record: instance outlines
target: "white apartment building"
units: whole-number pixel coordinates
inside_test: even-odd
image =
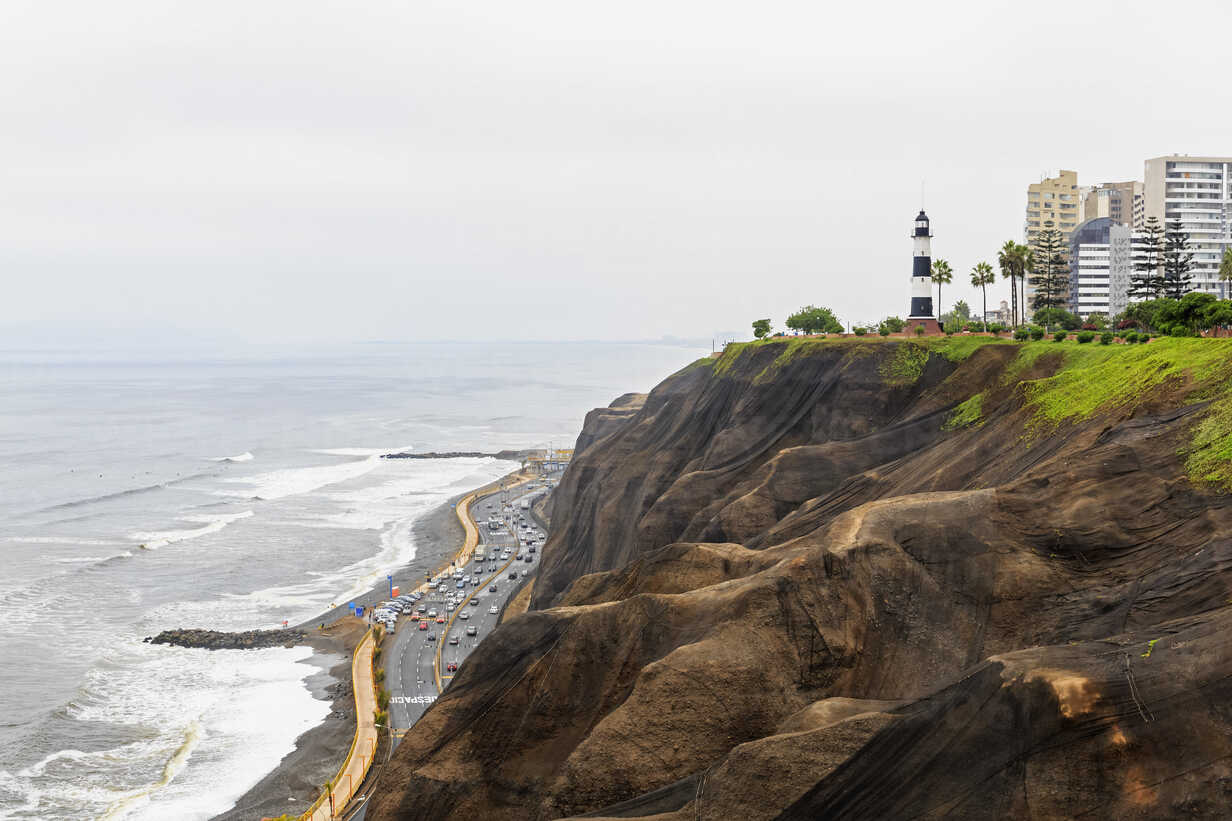
[[[1129,289],[1133,272],[1134,257],[1142,255],[1137,242],[1139,235],[1116,219],[1109,217],[1097,217],[1081,224],[1072,232],[1070,247],[1070,310],[1085,319],[1092,313],[1101,313],[1110,318],[1126,309],[1129,303]]]
[[[1232,158],[1171,155],[1146,160],[1144,181],[1146,217],[1154,216],[1166,227],[1168,222],[1180,218],[1183,229],[1190,235],[1189,248],[1194,252],[1192,288],[1227,297],[1227,286],[1218,280],[1218,271],[1224,250],[1232,244]]]

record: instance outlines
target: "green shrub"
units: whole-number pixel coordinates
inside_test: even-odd
[[[379,725],[387,727],[389,723],[388,718],[388,712],[385,710],[376,710],[374,713],[374,722]]]
[[[1134,343],[1138,341],[1139,333],[1131,331],[1124,334],[1124,338],[1125,342],[1130,344]]]
[[[381,710],[386,710],[388,707],[390,699],[390,694],[388,690],[382,686],[379,686],[377,692],[377,704]]]
[[[1104,331],[1100,336],[1100,345],[1107,345],[1111,344],[1114,335],[1110,332]]]
[[[375,682],[378,684],[382,684],[385,679],[385,673],[384,669],[376,669],[374,676]]]
[[[857,327],[853,329],[856,336],[864,336],[866,333],[866,328],[862,327]]]
[[[925,333],[925,328],[921,325],[917,325],[914,332],[918,336],[923,336]]]
[[[1044,328],[1037,326],[1032,326],[1029,330],[1031,339],[1037,341],[1042,340],[1045,333]]]
[[[1079,344],[1091,343],[1095,337],[1095,332],[1087,330],[1085,330],[1076,334],[1076,339]]]
[[[1030,332],[1024,328],[1019,328],[1013,332],[1013,339],[1021,341],[1026,341],[1030,336]]]
[[[880,327],[878,332],[880,336],[885,337],[890,335],[890,330],[884,325]]]
[[[1059,331],[1055,333],[1054,332],[1053,337],[1055,342],[1064,342],[1068,335],[1067,331]]]
[[[1138,335],[1138,343],[1144,343],[1148,342],[1152,338],[1151,334],[1147,333],[1143,333]]]

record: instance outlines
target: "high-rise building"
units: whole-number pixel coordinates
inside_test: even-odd
[[[1045,177],[1039,183],[1029,184],[1027,192],[1027,203],[1024,236],[1026,244],[1034,246],[1037,236],[1049,223],[1061,233],[1063,245],[1068,247],[1071,233],[1082,220],[1083,204],[1083,194],[1078,185],[1077,171],[1061,170],[1057,177]],[[1035,287],[1028,282],[1025,287],[1025,297],[1024,316],[1029,318],[1033,312],[1031,307],[1035,296]]]
[[[1082,212],[1083,221],[1104,217],[1111,219],[1134,230],[1141,230],[1145,220],[1144,211],[1144,184],[1136,181],[1101,184],[1087,190],[1084,196],[1084,206]]]
[[[1031,244],[1046,222],[1051,221],[1062,234],[1067,244],[1070,234],[1082,219],[1082,199],[1075,171],[1061,170],[1057,177],[1046,178],[1028,186],[1025,228],[1024,235],[1027,243]]]
[[[1144,176],[1145,202],[1145,217],[1155,216],[1166,229],[1173,220],[1180,220],[1182,230],[1189,234],[1188,248],[1193,252],[1192,288],[1225,296],[1226,284],[1219,281],[1218,271],[1224,250],[1232,245],[1232,158],[1179,155],[1169,155],[1146,160]]]
[[[1101,216],[1083,222],[1071,235],[1069,251],[1070,275],[1070,310],[1085,319],[1091,314],[1097,312],[1111,317],[1125,310],[1129,302],[1128,294],[1135,250],[1131,229],[1111,217]]]

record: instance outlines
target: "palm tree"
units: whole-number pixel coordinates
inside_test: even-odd
[[[1019,302],[1022,315],[1022,323],[1026,324],[1026,311],[1028,306],[1025,292],[1028,276],[1034,272],[1036,260],[1033,249],[1027,244],[1018,244],[1019,254],[1019,279],[1021,291],[1021,298]]]
[[[1232,247],[1225,248],[1218,274],[1219,278],[1223,283],[1224,299],[1228,299],[1228,293],[1229,283],[1232,282]]]
[[[989,263],[982,261],[974,266],[971,271],[970,280],[973,286],[981,288],[982,293],[983,309],[981,316],[981,328],[987,332],[987,323],[986,319],[987,313],[986,288],[987,284],[995,284],[996,274]]]
[[[931,266],[931,280],[938,285],[938,301],[936,312],[938,319],[941,315],[941,285],[948,284],[952,281],[952,270],[948,262],[942,259],[936,259]]]
[[[1006,240],[998,253],[998,264],[1003,278],[1011,279],[1011,301],[1012,323],[1016,328],[1018,324],[1018,292],[1016,284],[1016,280],[1020,255],[1018,251],[1019,247],[1013,240]]]

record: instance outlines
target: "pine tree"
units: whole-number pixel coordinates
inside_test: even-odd
[[[1164,236],[1163,253],[1163,287],[1164,295],[1173,299],[1179,299],[1192,290],[1192,272],[1193,252],[1188,250],[1190,235],[1184,231],[1180,219],[1168,221]]]
[[[1045,221],[1043,229],[1037,233],[1032,250],[1034,261],[1033,269],[1028,281],[1036,290],[1031,308],[1036,311],[1052,307],[1062,308],[1066,307],[1070,291],[1069,282],[1068,254],[1064,244],[1063,236],[1051,220]]]
[[[1131,278],[1128,294],[1130,298],[1147,299],[1157,298],[1163,295],[1163,278],[1158,271],[1164,251],[1164,232],[1157,218],[1151,215],[1146,223],[1133,260],[1134,273]]]

